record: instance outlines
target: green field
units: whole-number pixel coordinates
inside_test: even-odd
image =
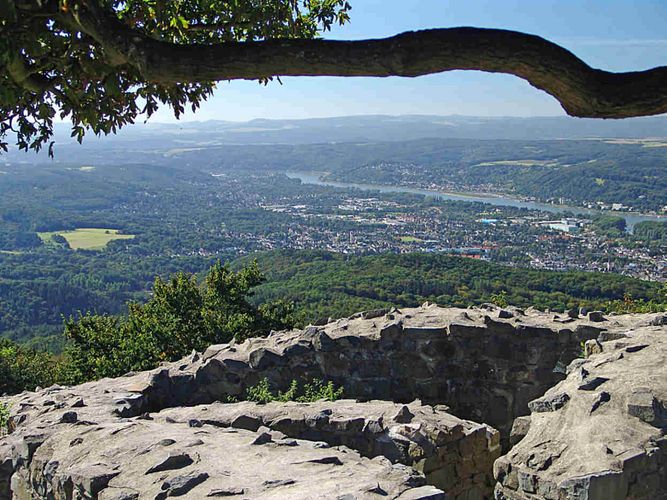
[[[78,228],[78,229],[67,231],[43,232],[36,233],[47,244],[56,244],[52,239],[53,236],[58,235],[64,237],[72,249],[97,250],[103,249],[110,241],[118,239],[133,239],[136,235],[126,234],[119,234],[118,230],[114,229],[96,228]]]
[[[402,236],[399,238],[401,242],[409,243],[412,242],[422,242],[423,240],[419,238],[411,236]]]

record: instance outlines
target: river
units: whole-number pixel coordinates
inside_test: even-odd
[[[507,206],[523,208],[534,210],[540,210],[557,214],[568,212],[581,216],[590,216],[602,212],[585,208],[528,201],[501,195],[485,195],[442,192],[408,187],[387,185],[342,182],[321,180],[322,172],[286,172],[288,178],[299,179],[302,183],[343,188],[353,188],[370,191],[377,191],[385,193],[410,193],[456,201],[487,203],[496,206]],[[620,212],[604,212],[625,218],[628,232],[631,232],[636,224],[643,221],[667,221],[667,216]]]

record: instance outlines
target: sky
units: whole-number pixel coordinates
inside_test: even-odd
[[[325,38],[348,39],[380,38],[411,30],[463,26],[510,29],[539,35],[565,47],[592,66],[611,71],[635,71],[667,64],[667,0],[351,0],[351,22],[326,34]],[[214,96],[195,114],[188,113],[183,120],[218,120],[245,121],[257,118],[274,119],[295,119],[351,115],[386,114],[390,115],[411,114],[490,116],[556,116],[565,114],[556,100],[513,76],[467,71],[456,71],[414,78],[356,78],[302,77],[282,78],[283,84],[272,83],[264,87],[255,82],[220,82]],[[174,122],[169,110],[163,109],[151,121]]]

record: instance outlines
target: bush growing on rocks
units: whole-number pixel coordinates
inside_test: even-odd
[[[7,339],[0,338],[0,394],[20,392],[24,390],[33,390],[39,386],[44,387],[52,384],[56,376],[57,361],[54,357],[46,353],[42,352],[19,345]]]
[[[289,389],[284,392],[280,391],[276,394],[271,391],[268,378],[263,378],[257,385],[249,387],[246,392],[246,400],[263,404],[275,401],[284,402],[290,401],[307,402],[316,402],[322,400],[331,401],[335,401],[341,398],[344,391],[343,387],[336,388],[331,380],[326,383],[319,379],[313,379],[311,383],[306,383],[302,390],[296,380],[292,380]]]

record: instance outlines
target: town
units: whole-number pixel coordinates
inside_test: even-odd
[[[289,217],[286,231],[265,234],[260,239],[249,235],[255,249],[291,248],[296,249],[319,249],[349,254],[427,252],[437,252],[491,261],[513,266],[552,270],[572,270],[612,272],[649,280],[667,281],[667,253],[664,247],[656,249],[637,241],[629,232],[607,232],[591,219],[569,217],[554,219],[554,214],[511,207],[493,207],[479,203],[453,202],[402,194],[376,193],[372,195],[363,191],[318,187],[319,195],[314,197],[306,186],[278,198],[264,193],[258,203],[263,210]]]

